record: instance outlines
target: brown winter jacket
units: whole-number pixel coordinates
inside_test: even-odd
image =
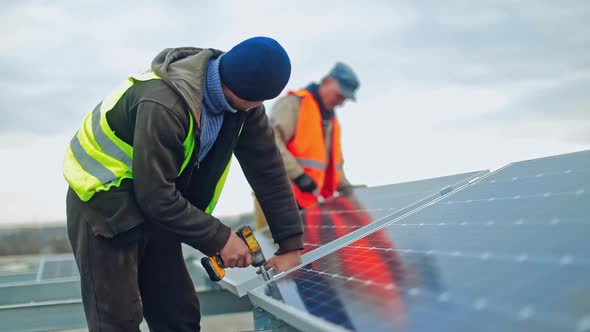
[[[134,147],[133,170],[134,180],[124,180],[120,187],[96,193],[90,201],[82,202],[70,189],[67,200],[68,214],[73,209],[79,209],[83,217],[91,226],[94,233],[108,238],[128,240],[137,238],[141,224],[147,222],[157,224],[160,229],[174,234],[177,238],[208,255],[216,254],[222,249],[230,235],[230,229],[213,216],[203,212],[211,199],[216,185],[233,153],[237,158],[247,179],[259,200],[265,213],[269,218],[272,235],[279,248],[278,254],[302,249],[302,222],[280,154],[275,144],[274,135],[263,106],[247,112],[225,113],[221,130],[213,146],[203,161],[198,163],[199,138],[200,130],[195,131],[196,147],[189,165],[179,177],[178,174],[184,159],[184,141],[188,132],[190,118],[187,111],[192,112],[194,119],[200,119],[205,72],[210,59],[218,57],[222,52],[213,49],[180,48],[165,50],[154,59],[151,69],[163,79],[137,83],[127,91],[107,117],[109,124],[117,136]],[[200,126],[196,120],[195,129]]]

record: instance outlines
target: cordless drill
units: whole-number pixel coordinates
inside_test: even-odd
[[[258,267],[264,279],[269,281],[270,277],[264,266],[267,263],[261,248],[250,227],[248,226],[242,226],[235,234],[244,241],[248,247],[252,256],[252,266]],[[219,254],[214,255],[216,256],[204,257],[200,261],[207,272],[211,280],[215,282],[222,280],[225,275],[223,260]]]

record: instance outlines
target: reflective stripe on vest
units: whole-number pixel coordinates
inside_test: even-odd
[[[133,179],[133,147],[118,138],[109,126],[106,116],[107,112],[113,109],[117,103],[127,90],[133,86],[136,81],[146,81],[160,78],[154,72],[147,72],[140,75],[131,77],[120,87],[103,100],[93,111],[86,116],[81,127],[71,141],[67,149],[63,164],[63,174],[71,188],[75,191],[81,200],[88,201],[96,192],[109,190],[110,188],[120,186],[123,179]],[[189,162],[195,147],[193,116],[189,111],[190,122],[188,135],[183,143],[184,149],[184,160],[178,175],[185,169]]]
[[[206,208],[204,213],[210,214],[212,213],[220,197],[221,193],[226,181],[231,165],[231,159],[230,159],[222,175],[218,181],[215,188],[213,196],[210,202]]]
[[[327,198],[333,195],[340,180],[342,165],[342,159],[340,141],[340,128],[336,116],[332,120],[332,131],[331,148],[328,156],[327,154],[322,123],[321,111],[317,102],[311,93],[307,90],[300,90],[289,93],[301,97],[297,123],[295,132],[292,139],[287,143],[287,148],[295,158],[305,173],[313,179],[320,190],[321,195]],[[295,197],[300,207],[305,208],[317,203],[317,197],[310,193],[301,192],[294,184],[293,187]]]
[[[210,214],[212,213],[216,205],[219,200],[220,196],[226,182],[229,171],[231,167],[232,159],[230,158],[226,167],[224,171],[218,181],[215,188],[213,196],[210,202],[206,208],[204,213]],[[244,125],[243,122],[238,133],[238,137],[241,135]]]
[[[300,166],[310,168],[315,168],[323,171],[324,170],[326,169],[326,164],[318,161],[309,159],[301,158],[296,158],[296,160]]]

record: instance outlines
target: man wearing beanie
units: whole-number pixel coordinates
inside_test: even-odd
[[[281,272],[300,264],[302,224],[296,202],[262,104],[264,100],[276,97],[288,82],[291,69],[289,56],[273,38],[255,37],[242,42],[226,53],[213,49],[185,48],[166,49],[152,61],[151,71],[129,78],[124,85],[102,100],[86,118],[66,149],[63,173],[69,185],[66,201],[68,234],[80,273],[83,302],[89,331],[139,331],[139,324],[144,316],[151,331],[199,331],[199,301],[182,256],[181,243],[185,243],[210,256],[219,254],[227,267],[247,267],[252,262],[248,247],[225,225],[212,214],[226,177],[231,157],[235,154],[268,219],[278,250],[268,261],[267,267]]]
[[[343,171],[343,161],[340,140],[340,128],[335,111],[336,107],[340,106],[347,100],[355,101],[355,94],[360,84],[357,76],[348,65],[338,62],[319,84],[313,83],[301,90],[289,92],[287,96],[280,98],[273,107],[271,114],[271,122],[274,129],[276,141],[282,156],[288,176],[292,182],[293,189],[300,209],[307,208],[317,203],[319,197],[326,198],[332,197],[336,191],[347,193],[354,187],[347,179]],[[255,216],[257,228],[263,227],[266,223],[264,217],[257,204]]]

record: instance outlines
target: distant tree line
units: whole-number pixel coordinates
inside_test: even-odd
[[[50,226],[52,227],[32,228],[26,228],[4,229],[0,230],[0,255],[12,255],[45,254],[54,254],[67,253],[71,252],[71,247],[67,235],[65,226]]]
[[[0,229],[0,256],[13,255],[48,254],[52,254],[71,253],[72,251],[67,235],[66,225],[62,226],[27,227],[10,229]],[[236,228],[240,225],[249,224],[253,224],[253,215],[250,213],[227,217],[221,219],[228,225]]]

